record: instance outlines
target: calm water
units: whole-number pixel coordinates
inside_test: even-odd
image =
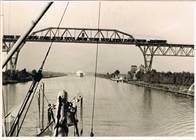
[[[194,136],[194,101],[190,98],[179,97],[157,90],[143,88],[123,83],[118,83],[109,80],[98,78],[97,81],[97,87],[95,109],[94,132],[96,136]],[[89,137],[90,131],[93,91],[93,82],[94,78],[87,76],[83,78],[72,76],[65,77],[48,79],[44,79],[46,90],[46,96],[51,103],[56,103],[57,92],[63,89],[67,90],[69,94],[69,99],[77,95],[82,95],[84,99],[84,135]],[[22,100],[31,82],[24,84],[16,84],[3,86],[3,93],[6,94],[6,111],[10,110],[13,106],[18,105]],[[37,101],[35,98],[23,126],[20,136],[35,135],[38,124]]]

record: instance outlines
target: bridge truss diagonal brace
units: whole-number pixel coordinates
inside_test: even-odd
[[[176,46],[169,45],[167,46],[160,46],[158,47],[156,53],[155,51],[154,56],[174,56],[189,57],[194,57],[194,46],[188,46],[188,47],[184,45],[176,47]]]
[[[129,43],[133,44],[134,43],[134,39],[133,36],[128,34],[124,32],[113,29],[105,29],[87,28],[64,28],[62,27],[58,28],[54,27],[51,27],[43,29],[33,32],[31,35],[37,38],[37,40],[42,39],[51,40],[52,38],[63,41],[66,41],[70,39],[70,36],[73,42],[79,42],[83,40],[84,40],[88,43],[93,43],[94,41],[92,40],[97,40],[103,43],[103,42],[107,43],[111,42],[115,43],[115,41],[118,41],[118,43],[124,43],[129,44]],[[54,35],[54,31],[57,31],[57,35],[55,37]]]

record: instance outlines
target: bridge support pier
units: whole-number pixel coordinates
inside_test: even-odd
[[[11,70],[11,72],[14,72],[16,69],[17,64],[20,50],[20,48],[12,57],[10,60],[10,64],[9,62],[6,66],[6,70]],[[7,42],[7,45],[4,41],[3,44],[3,49],[7,50],[6,51],[6,54],[8,54],[8,53],[11,49],[13,46],[15,42]],[[24,44],[24,43],[20,46],[22,47]]]
[[[18,58],[20,50],[18,50],[15,55],[14,54],[10,60],[10,70],[15,71],[16,69]]]
[[[144,58],[144,62],[145,68],[146,71],[150,71],[152,67],[153,55],[149,55],[143,54]]]
[[[140,49],[143,55],[144,59],[145,72],[146,71],[150,71],[152,68],[152,64],[154,55],[157,50],[158,47],[154,48],[154,47],[148,45],[146,46],[137,45]]]

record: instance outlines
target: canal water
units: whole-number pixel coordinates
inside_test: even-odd
[[[162,91],[140,87],[123,83],[118,83],[107,79],[97,78],[97,86],[95,102],[95,107],[94,130],[95,136],[194,136],[194,100],[190,98],[176,96]],[[86,76],[82,78],[73,75],[63,77],[44,79],[46,90],[46,95],[50,103],[56,103],[57,92],[64,89],[68,92],[70,99],[78,94],[84,97],[84,136],[89,136],[90,132],[92,108],[93,90],[93,85],[94,77],[90,76]],[[3,91],[7,112],[20,103],[23,99],[31,83],[32,82],[21,83],[3,86]],[[35,98],[22,128],[20,136],[35,136],[36,132],[36,128],[38,125],[38,111],[37,98],[35,95]],[[45,125],[47,121],[47,116],[45,113]],[[45,110],[47,110],[47,103],[46,105]]]

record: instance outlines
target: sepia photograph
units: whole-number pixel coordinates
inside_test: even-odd
[[[0,0],[1,27],[0,31],[1,37],[1,94],[1,137],[115,137],[189,137],[194,138],[194,68],[194,12],[196,5],[193,1],[74,1],[12,1]]]

